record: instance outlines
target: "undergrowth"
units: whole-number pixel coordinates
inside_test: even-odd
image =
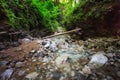
[[[8,19],[8,24],[14,28],[20,29],[24,29],[28,30],[36,28],[39,28],[44,27],[42,28],[47,28],[53,31],[57,29],[62,26],[62,27],[66,28],[67,24],[69,26],[73,24],[78,23],[78,21],[82,22],[86,22],[89,17],[97,18],[101,16],[107,10],[106,7],[107,5],[113,1],[114,0],[100,0],[102,1],[96,0],[0,0],[0,4],[2,7],[2,8]]]

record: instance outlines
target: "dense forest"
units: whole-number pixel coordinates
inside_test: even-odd
[[[119,80],[120,76],[120,0],[0,0],[0,80]]]

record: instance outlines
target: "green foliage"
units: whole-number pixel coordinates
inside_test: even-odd
[[[40,25],[43,25],[41,26],[46,27],[52,30],[53,30],[59,26],[59,24],[57,20],[58,13],[58,9],[54,4],[52,0],[43,1],[37,0],[9,0],[11,1],[5,0],[0,0],[0,3],[3,8],[4,12],[5,12],[7,17],[8,17],[9,21],[9,25],[10,25],[15,28],[19,29],[23,28],[24,29],[30,29],[32,27],[36,27]]]
[[[67,24],[72,24],[78,20],[76,19],[79,19],[83,16],[82,7],[86,4],[87,0],[79,0],[79,2],[76,2],[75,0],[71,0],[66,3],[64,3],[60,4],[60,8],[62,8],[63,9],[61,13],[62,19],[61,18],[61,23],[62,25]],[[79,8],[79,12],[75,11]]]
[[[66,24],[70,24],[68,26],[72,25],[73,24],[79,23],[82,22],[80,23],[85,22],[83,23],[87,22],[88,18],[92,17],[92,18],[96,19],[99,18],[103,18],[103,16],[108,9],[109,7],[113,2],[113,0],[79,0],[79,3],[77,4],[73,7],[71,7],[71,3],[69,3],[65,4],[65,9],[64,13],[65,11],[64,17],[65,15],[64,20],[64,22],[62,23]]]
[[[41,27],[45,27],[51,30],[53,30],[57,29],[61,26],[67,26],[64,24],[73,24],[77,22],[78,20],[82,22],[86,22],[89,17],[97,18],[101,16],[107,9],[106,6],[107,6],[114,0],[79,0],[79,2],[76,2],[76,0],[69,0],[64,2],[64,0],[60,3],[59,0],[57,0],[57,4],[56,5],[56,0],[0,0],[0,5],[2,6],[3,10],[6,14],[7,17],[9,21],[9,25],[10,25],[15,28],[20,29],[27,29],[29,30],[32,26],[32,28]]]
[[[3,8],[4,12],[5,12],[7,17],[8,17],[9,22],[9,26],[10,25],[14,28],[20,29],[24,28],[22,29],[30,29],[31,25],[33,27],[34,26],[38,26],[39,23],[41,23],[37,20],[40,19],[40,15],[36,12],[36,10],[32,5],[31,7],[30,0],[8,0],[10,1],[6,0],[0,0],[0,3]]]
[[[37,0],[32,0],[32,5],[36,7],[39,13],[42,17],[42,19],[41,23],[46,27],[52,30],[57,29],[55,28],[59,27],[59,24],[57,20],[58,14],[58,7],[56,6],[55,5],[52,0],[43,1]]]

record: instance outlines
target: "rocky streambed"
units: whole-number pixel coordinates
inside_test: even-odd
[[[120,76],[120,39],[116,38],[104,38],[88,39],[84,40],[86,41],[80,40],[75,40],[71,39],[69,35],[63,35],[55,37],[46,39],[31,39],[25,38],[20,41],[22,44],[17,47],[11,48],[4,50],[4,49],[0,51],[0,80],[119,80]]]

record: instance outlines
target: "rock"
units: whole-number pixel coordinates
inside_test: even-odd
[[[25,73],[26,72],[22,70],[21,69],[18,73],[19,76],[23,76]]]
[[[51,76],[52,78],[52,80],[59,80],[61,78],[62,74],[60,71],[56,71],[54,72],[53,72]]]
[[[41,44],[42,41],[40,40],[35,41],[39,44]]]
[[[39,50],[32,56],[38,58],[42,57],[43,59],[44,55],[43,53],[45,52],[43,51],[41,51]]]
[[[18,42],[22,44],[24,43],[28,43],[32,41],[31,40],[27,38],[23,38],[25,39],[19,39]]]
[[[79,62],[83,65],[87,64],[89,61],[90,60],[86,57],[81,57],[83,58],[80,58]]]
[[[10,44],[14,47],[20,46],[19,45],[19,43],[17,42],[13,42]]]
[[[91,67],[89,68],[99,68],[103,66],[108,60],[108,58],[101,53],[95,53],[97,54],[93,55],[88,65]]]
[[[113,53],[109,53],[107,54],[106,55],[106,56],[111,58],[115,56],[115,54]]]
[[[81,57],[86,56],[82,54],[80,54],[77,50],[76,52],[74,48],[70,48],[72,49],[62,49],[58,51],[59,57],[62,56],[60,57],[65,57],[65,56],[70,57],[68,58],[75,62],[79,60]]]
[[[71,71],[71,76],[75,76],[75,72],[73,71]]]
[[[5,72],[3,72],[0,76],[0,80],[9,80],[13,73],[13,69],[12,68],[10,69],[5,70]]]
[[[22,62],[17,62],[15,66],[15,67],[20,68],[24,66],[24,63]]]
[[[85,65],[83,69],[82,68],[83,73],[87,74],[91,74],[92,73],[90,67],[86,65]]]
[[[32,80],[36,79],[39,74],[36,72],[32,72],[30,73],[24,77],[27,79]]]
[[[50,61],[50,57],[44,56],[46,57],[44,57],[42,62],[46,62],[46,63]]]
[[[52,41],[47,40],[41,43],[43,44],[45,48],[48,48],[50,46],[51,42]]]
[[[120,77],[120,71],[118,71],[117,74],[118,77]]]
[[[0,66],[4,66],[8,64],[8,61],[0,61]]]
[[[1,56],[0,54],[0,59],[4,59],[9,57],[10,55],[4,53],[3,52]]]
[[[2,50],[6,48],[6,46],[2,44],[0,44],[0,50]]]
[[[72,80],[86,80],[86,76],[85,76],[81,73],[80,72],[76,72],[75,75]]]
[[[54,52],[58,50],[57,46],[55,42],[51,42],[53,43],[49,46],[50,51]]]
[[[63,63],[67,62],[67,61],[69,57],[68,55],[60,55],[62,56],[58,56],[55,61],[57,67],[60,67]]]
[[[71,72],[71,68],[69,63],[64,63],[66,64],[61,65],[61,67],[64,67],[64,71],[70,73]]]
[[[30,40],[34,40],[34,39],[31,35],[27,35],[26,38],[28,38]]]
[[[35,50],[31,50],[30,53],[35,53],[37,51]]]

